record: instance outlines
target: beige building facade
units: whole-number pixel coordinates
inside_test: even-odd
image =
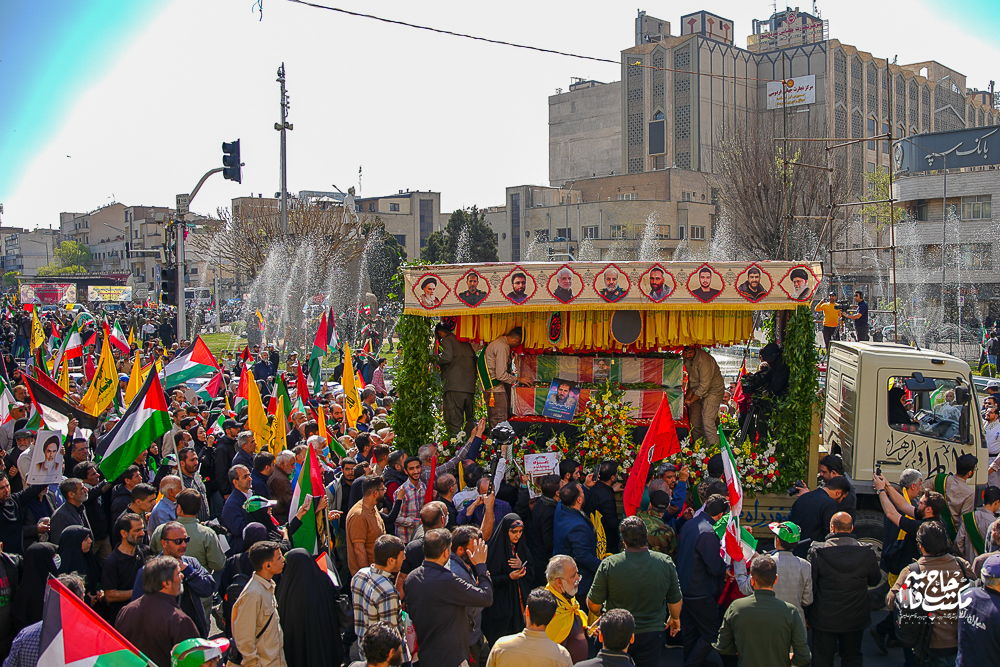
[[[418,258],[431,233],[442,230],[450,216],[442,215],[440,197],[440,192],[400,190],[396,195],[354,199],[357,213],[379,217],[384,224],[387,233],[395,237],[398,243],[406,249],[408,259]]]

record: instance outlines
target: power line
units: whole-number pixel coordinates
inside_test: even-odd
[[[774,80],[770,79],[685,70],[667,67],[657,67],[639,62],[623,62],[606,58],[578,54],[541,47],[500,40],[411,23],[395,19],[391,19],[335,7],[326,6],[304,0],[286,0],[293,3],[375,21],[457,37],[499,45],[596,62],[611,64],[618,66],[625,65],[658,71],[673,72],[679,74],[687,74],[732,80],[769,82]]]

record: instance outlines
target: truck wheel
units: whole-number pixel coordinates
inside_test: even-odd
[[[861,544],[869,544],[874,548],[876,555],[880,561],[883,543],[884,521],[884,515],[879,512],[868,510],[859,510],[854,523],[854,536]],[[887,572],[881,571],[881,581],[874,587],[869,587],[869,603],[872,611],[877,611],[885,608],[885,599],[889,589]]]

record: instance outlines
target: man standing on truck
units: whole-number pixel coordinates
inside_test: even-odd
[[[488,379],[496,383],[491,387],[484,387],[489,425],[491,429],[508,418],[508,385],[512,385],[518,380],[510,371],[511,348],[520,344],[522,339],[522,327],[515,327],[510,332],[495,339],[486,348],[484,354],[485,365],[488,372]]]
[[[860,342],[869,340],[868,305],[861,291],[856,291],[854,295],[855,301],[857,305],[857,310],[855,314],[845,313],[844,316],[850,319],[854,320],[855,331],[857,340]]]
[[[690,424],[690,440],[693,444],[700,438],[704,438],[705,444],[711,446],[719,446],[717,426],[720,407],[725,389],[725,384],[718,364],[710,354],[699,347],[693,346],[685,346],[683,352],[684,363],[688,374],[688,387],[683,400],[688,407],[688,416]]]
[[[978,460],[974,454],[963,454],[957,458],[955,473],[939,473],[932,478],[925,481],[923,487],[925,491],[934,491],[944,496],[946,503],[946,509],[941,514],[941,518],[947,531],[949,539],[953,541],[957,538],[958,526],[964,514],[974,510],[974,484],[970,487],[967,481],[975,475],[975,471]]]

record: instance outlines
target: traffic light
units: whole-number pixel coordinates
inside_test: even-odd
[[[160,302],[166,305],[178,306],[177,293],[177,268],[163,268],[161,271],[161,295]]]
[[[223,174],[224,178],[228,180],[233,180],[240,183],[242,179],[240,153],[240,141],[238,138],[236,141],[222,144],[224,169]]]

